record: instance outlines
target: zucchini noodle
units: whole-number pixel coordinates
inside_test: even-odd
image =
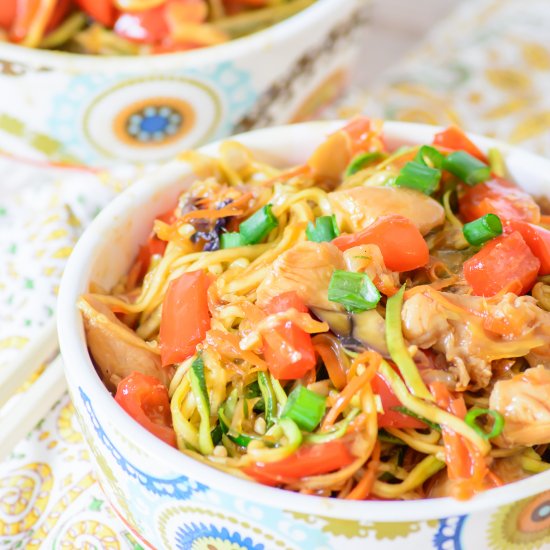
[[[416,499],[452,493],[464,498],[510,480],[548,470],[550,431],[544,440],[544,422],[532,427],[514,408],[515,399],[525,398],[524,407],[541,407],[532,414],[542,417],[546,403],[532,396],[532,384],[550,392],[545,366],[528,366],[550,358],[548,337],[549,315],[532,297],[503,292],[494,296],[477,296],[466,279],[462,263],[476,257],[474,251],[462,252],[460,212],[453,212],[448,190],[436,189],[433,196],[394,184],[403,180],[402,167],[418,161],[419,145],[394,152],[384,150],[380,124],[366,132],[363,118],[331,136],[305,164],[286,170],[264,164],[240,143],[227,142],[220,147],[220,159],[192,153],[182,155],[198,176],[168,213],[160,214],[128,273],[110,292],[92,284],[93,292],[80,298],[90,352],[100,374],[123,407],[137,383],[154,385],[154,392],[139,394],[144,415],[170,433],[166,441],[193,458],[237,476],[305,494],[351,499]],[[367,167],[347,170],[359,150],[375,154]],[[151,6],[156,0],[120,0],[120,5]],[[334,166],[318,153],[320,149],[345,175],[335,179]],[[454,189],[461,185],[450,172],[444,180]],[[434,167],[416,167],[411,174],[433,173]],[[427,151],[438,162],[446,157],[428,146]],[[221,3],[213,1],[220,20],[225,17]],[[380,183],[391,178],[393,185],[382,190]]]

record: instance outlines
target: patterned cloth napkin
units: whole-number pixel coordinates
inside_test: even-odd
[[[550,14],[548,0],[479,0],[465,3],[457,13],[436,28],[422,45],[402,63],[381,77],[374,89],[367,93],[355,89],[336,107],[326,113],[326,117],[348,116],[361,111],[384,118],[442,124],[455,123],[471,131],[487,134],[550,155]],[[0,336],[0,369],[12,362],[54,312],[58,284],[67,258],[80,233],[104,204],[136,176],[136,170],[124,169],[111,174],[47,169],[20,164],[0,156]],[[78,429],[68,398],[64,397],[44,420],[18,445],[10,458],[0,464],[0,548],[76,548],[83,541],[98,548],[142,548],[105,501],[92,473],[87,450]]]

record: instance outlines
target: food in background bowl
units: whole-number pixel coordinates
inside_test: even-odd
[[[173,52],[220,44],[228,40],[256,32],[285,19],[312,4],[315,0],[98,0],[53,0],[49,2],[29,2],[25,0],[3,0],[0,10],[0,30],[4,30],[5,38],[22,46],[64,50],[75,53],[90,54],[123,55]]]
[[[20,158],[35,161],[104,168],[111,165],[152,163],[172,158],[183,150],[250,129],[308,119],[343,92],[353,68],[360,32],[365,28],[367,0],[318,0],[293,16],[247,36],[208,48],[148,56],[85,55],[26,47],[0,41],[0,150]],[[297,0],[281,5],[284,10],[303,5]],[[41,90],[29,95],[28,90]],[[41,2],[25,2],[30,6]]]
[[[102,377],[124,410],[163,441],[226,471],[244,474],[262,483],[302,492],[349,499],[406,499],[452,495],[464,500],[479,492],[548,469],[550,370],[546,370],[550,348],[550,317],[545,276],[550,275],[550,231],[541,224],[540,208],[533,198],[510,181],[461,131],[453,127],[436,135],[432,144],[387,150],[381,124],[361,117],[327,138],[304,164],[281,171],[257,160],[247,148],[231,140],[221,145],[219,159],[195,153],[184,155],[202,174],[156,222],[129,273],[109,292],[92,292],[79,299],[90,352]]]
[[[464,263],[463,253],[473,257],[491,249],[492,240],[481,246],[480,251],[465,252],[460,241],[465,235],[457,226],[456,212],[444,204],[454,204],[450,193],[442,205],[427,195],[410,188],[411,182],[429,193],[439,169],[434,167],[442,160],[445,167],[439,179],[440,190],[453,191],[453,181],[467,193],[487,187],[487,162],[474,160],[476,156],[451,153],[443,148],[449,141],[431,149],[397,150],[403,145],[432,143],[435,132],[432,128],[405,124],[386,124],[382,141],[376,126],[362,126],[357,121],[350,129],[336,131],[318,150],[314,150],[328,130],[337,130],[337,125],[315,124],[276,129],[238,137],[238,141],[253,150],[253,161],[240,146],[231,143],[207,148],[203,152],[223,159],[213,161],[194,155],[173,164],[166,167],[155,182],[145,182],[129,191],[100,216],[79,244],[70,262],[62,286],[60,302],[60,335],[62,348],[67,365],[67,375],[79,417],[99,463],[101,476],[108,494],[122,513],[151,543],[171,546],[180,529],[189,534],[206,517],[216,517],[215,524],[218,531],[229,523],[241,534],[255,532],[251,539],[257,542],[263,533],[285,539],[289,517],[293,518],[293,528],[300,531],[301,542],[289,545],[299,547],[338,546],[338,536],[344,530],[351,546],[360,548],[368,534],[361,526],[365,521],[394,522],[400,517],[398,528],[406,533],[421,532],[425,544],[433,538],[433,524],[408,524],[404,522],[462,514],[491,509],[528,497],[529,505],[544,506],[549,493],[532,497],[549,487],[549,472],[517,480],[513,483],[478,493],[466,502],[448,498],[392,502],[351,502],[345,498],[325,498],[327,494],[360,497],[369,494],[368,499],[433,496],[452,493],[459,497],[508,481],[546,467],[538,437],[544,437],[543,430],[516,430],[513,404],[515,398],[527,397],[523,404],[540,406],[540,427],[544,424],[544,403],[535,404],[528,396],[535,374],[545,378],[545,368],[529,366],[516,357],[529,354],[530,348],[517,354],[518,343],[542,349],[544,325],[530,323],[531,334],[522,333],[513,316],[492,316],[497,304],[506,307],[508,299],[518,306],[515,313],[535,312],[538,319],[548,315],[530,298],[503,293],[490,297],[491,291],[475,292],[486,294],[486,298],[464,293],[471,285],[460,278],[460,265]],[[178,370],[172,380],[172,405],[178,413],[173,417],[180,444],[190,437],[199,452],[204,442],[217,437],[215,428],[222,433],[222,445],[218,444],[218,468],[234,451],[230,461],[247,460],[247,473],[233,467],[231,476],[208,466],[216,457],[216,453],[204,453],[212,458],[205,458],[195,451],[191,457],[174,449],[147,433],[122,410],[101,383],[87,352],[82,319],[73,305],[91,289],[95,296],[85,296],[81,303],[85,313],[90,348],[94,351],[92,340],[103,343],[114,323],[123,339],[110,341],[122,345],[113,352],[119,353],[137,338],[114,320],[109,310],[132,325],[132,302],[140,314],[140,302],[129,291],[129,301],[116,299],[114,295],[127,293],[126,285],[137,288],[123,276],[133,273],[134,281],[143,266],[135,263],[139,245],[146,242],[154,219],[171,210],[184,193],[178,216],[190,214],[181,224],[170,224],[169,214],[163,222],[154,222],[161,235],[171,234],[182,247],[212,245],[216,238],[206,238],[216,226],[212,215],[218,213],[224,218],[237,216],[238,227],[226,226],[229,244],[238,244],[248,233],[249,227],[239,225],[255,217],[259,211],[272,227],[269,210],[278,223],[268,236],[259,231],[261,243],[210,251],[201,250],[178,256],[176,243],[169,243],[161,259],[152,257],[153,264],[144,286],[161,299],[145,312],[142,326],[147,333],[163,316],[156,306],[186,282],[185,273],[194,272],[194,285],[187,285],[200,293],[207,287],[211,306],[223,306],[225,314],[208,321],[210,334],[218,339],[212,343],[201,333],[205,296],[193,302],[174,301],[169,308],[194,307],[194,313],[187,312],[182,332],[190,326],[197,328],[198,341],[205,341],[200,358],[197,354]],[[415,204],[430,204],[437,213],[434,227],[406,224],[406,231],[415,236],[413,242],[426,244],[437,252],[426,266],[424,255],[415,253],[422,246],[402,245],[403,254],[393,254],[384,258],[382,242],[386,232],[377,233],[378,244],[368,241],[369,235],[352,223],[367,225],[367,219],[360,216],[353,218],[345,208],[346,202],[336,201],[342,206],[334,211],[337,230],[341,232],[336,241],[345,249],[351,240],[345,233],[358,234],[368,240],[358,246],[369,247],[369,253],[348,254],[352,266],[381,266],[392,258],[423,259],[419,267],[407,264],[408,272],[398,272],[402,267],[394,266],[389,273],[384,270],[367,272],[376,290],[359,271],[345,264],[346,252],[322,239],[321,235],[334,236],[336,229],[332,219],[318,220],[331,215],[335,198],[367,189],[384,190],[396,195],[406,194],[421,201]],[[335,318],[321,320],[332,307],[347,321],[366,314],[358,311],[344,312],[346,305],[350,308],[378,313],[383,320],[355,333],[355,322],[350,336],[345,334],[346,330],[334,329],[325,350],[329,360],[322,357],[326,369],[309,368],[301,379],[301,385],[295,380],[287,382],[273,374],[269,354],[260,349],[259,336],[275,337],[279,340],[300,328],[301,340],[292,340],[293,345],[308,339],[307,331],[325,322],[330,326]],[[303,289],[293,290],[305,302],[301,293],[312,285],[319,288],[318,270],[308,269],[307,276],[295,278],[290,270],[274,270],[288,265],[289,252],[297,247],[328,247],[345,262],[340,268],[345,282],[352,272],[360,276],[361,285],[348,285],[344,291],[336,284],[337,296],[328,294],[333,274],[324,283],[324,303],[315,305],[317,319],[304,311],[294,295],[285,297],[295,305],[291,307],[280,298],[278,312],[263,311],[264,318],[258,320],[258,310],[272,306],[271,296],[266,296],[267,307],[257,303],[263,282],[265,290],[273,289],[279,297],[280,286],[296,280],[305,281]],[[146,414],[133,398],[132,384],[143,382],[143,374],[127,380],[118,399],[141,414],[142,422],[159,425],[169,436],[171,427],[166,419],[168,395],[163,382],[155,382],[155,400],[147,390],[141,392]],[[544,194],[547,162],[503,145],[502,152],[510,172],[508,179],[525,186],[531,193]],[[236,207],[242,212],[220,211],[207,201],[193,201],[194,210],[187,201],[199,187],[196,181],[208,179],[212,190],[217,189],[225,174],[232,174],[235,183],[244,178],[247,190],[228,184],[227,189],[253,193],[254,201],[244,200],[238,204],[238,196],[221,208]],[[353,464],[354,473],[341,480],[342,485],[334,486],[343,470],[325,463],[339,453],[330,453],[315,463],[309,449],[329,445],[331,451],[340,448],[340,458],[360,460],[361,464]],[[284,417],[286,430],[272,429],[270,442],[262,433],[264,420],[267,433],[266,411],[270,408],[270,388],[275,399],[283,400],[292,394],[291,403],[274,409],[272,419],[276,425]],[[322,423],[332,414],[332,421],[341,423],[331,429],[332,441],[314,440],[323,432],[314,425],[323,397],[333,408],[321,418]],[[418,421],[427,425],[427,419],[440,425],[441,434],[434,425],[424,429],[387,426],[386,433],[375,430],[386,414],[400,422]],[[281,253],[277,259],[267,261],[257,272],[257,280],[249,278],[248,266],[255,263],[252,253],[264,254],[270,249]],[[252,354],[259,366],[248,369],[249,378],[256,378],[259,372],[265,372],[268,384],[259,381],[257,385],[242,383],[239,392],[239,378],[247,361],[251,364]],[[516,206],[537,216],[538,211],[529,195],[513,187]],[[449,485],[439,478],[428,484],[423,483],[429,468],[438,466],[441,477],[446,475],[444,461],[448,462],[452,481]],[[301,489],[304,494],[282,491],[240,479],[251,474],[253,478],[292,489]],[[238,277],[229,278],[226,266],[218,267],[209,261],[224,254],[228,256],[232,270],[240,269]],[[506,398],[506,387],[521,388],[515,393],[511,408],[492,399],[500,385],[500,398]],[[428,321],[426,325],[399,323],[399,313],[405,315],[408,306],[410,312]],[[169,285],[160,265],[168,269],[167,260],[171,253],[180,260],[171,272],[174,283]],[[496,382],[490,390],[482,375],[485,369],[475,370],[484,363],[491,364]],[[385,336],[374,345],[363,343],[378,333],[380,325],[390,327],[390,346]],[[269,456],[269,452],[279,450],[294,458],[299,452],[306,453],[305,460],[290,465],[287,458]],[[440,538],[465,528],[462,520],[456,524],[442,522]],[[170,374],[169,367],[163,367],[154,358],[146,375]],[[153,344],[146,346],[147,353],[168,352],[167,363],[179,361],[168,354],[185,351],[167,348],[156,349]],[[291,240],[286,251],[277,250],[285,231],[299,236]],[[416,208],[406,214],[408,218],[422,222],[431,220]],[[443,360],[445,345],[457,346],[456,356],[450,361]],[[497,243],[519,240],[515,232],[508,234],[506,226],[505,236],[493,236]],[[390,154],[392,160],[382,167],[380,160],[374,160],[370,153]],[[349,364],[334,352],[339,341],[350,356]],[[215,292],[224,275],[232,288],[225,294]],[[348,173],[359,167],[363,169],[347,177],[343,187],[339,180],[352,160]],[[441,336],[439,343],[422,343],[414,338]],[[376,308],[365,309],[365,302],[375,302],[377,293],[384,294]],[[524,266],[510,262],[500,267],[503,273]],[[232,354],[222,367],[211,356]],[[498,426],[500,416],[494,413],[482,414],[488,408],[504,415],[504,429]],[[466,231],[466,238],[479,243],[479,232],[475,231]],[[301,438],[308,443],[297,450],[287,448]],[[204,228],[189,222],[193,217],[209,221]],[[484,152],[493,142],[476,139],[476,143]],[[472,410],[474,418],[462,422],[464,408]],[[224,296],[234,299],[233,309],[225,309]],[[435,391],[435,404],[423,390],[423,386]],[[367,207],[378,208],[382,202],[364,202],[361,211]],[[276,472],[272,469],[277,462],[285,464],[286,470]],[[397,186],[381,185],[389,178],[397,178]],[[361,387],[359,403],[355,403],[351,394]],[[402,332],[409,343],[417,346],[406,347],[399,339]],[[459,344],[465,344],[469,353],[459,354]],[[254,426],[247,425],[245,418],[255,415]],[[254,184],[247,180],[251,173],[259,173]],[[107,380],[117,383],[116,374],[108,372]],[[468,166],[466,172],[454,169],[458,157],[460,167]],[[411,170],[429,177],[410,178]],[[293,353],[290,348],[273,347],[275,351]],[[393,392],[398,403],[384,402]],[[153,237],[146,246],[156,247],[160,245]],[[299,412],[296,406],[304,403],[304,398],[310,403]],[[465,179],[477,185],[471,188],[459,181]],[[227,395],[229,399],[222,408],[222,423],[218,412]],[[454,221],[444,221],[444,231],[436,229],[447,217]],[[470,389],[464,391],[468,381],[461,376],[471,377]],[[405,297],[401,295],[401,282],[407,286]],[[304,477],[299,468],[308,469],[311,475]],[[338,368],[343,366],[343,375],[338,383]],[[487,347],[487,353],[479,346],[480,338]],[[225,340],[218,333],[236,335]],[[330,151],[332,163],[323,163]],[[540,540],[548,534],[541,526]],[[408,185],[398,178],[407,174]],[[226,375],[234,383],[233,387],[226,384]],[[319,380],[308,379],[314,371]],[[515,531],[527,529],[522,522]],[[526,244],[533,257],[540,257]],[[378,164],[363,167],[368,160]],[[283,169],[298,166],[293,173]],[[543,262],[539,259],[534,261],[539,269]],[[319,188],[306,184],[307,177],[310,184],[319,183]],[[258,359],[268,363],[266,371]],[[130,375],[138,361],[129,366]],[[326,483],[321,487],[314,484],[321,480]],[[476,542],[483,535],[477,529]],[[262,461],[253,460],[263,452]],[[337,191],[330,190],[339,184],[342,188]],[[251,212],[243,212],[244,207],[251,207]],[[497,518],[505,517],[502,508]],[[372,440],[373,430],[379,443]],[[217,281],[209,285],[211,275]],[[269,202],[273,205],[271,209],[264,209]],[[520,292],[520,286],[514,285],[515,292]],[[531,437],[530,441],[513,438]],[[366,154],[356,157],[366,147]],[[188,238],[195,234],[195,244]],[[242,307],[249,309],[243,317]],[[461,337],[452,341],[451,334]],[[304,253],[294,260],[306,258]],[[491,202],[477,201],[484,206]],[[327,256],[317,255],[314,261]],[[406,306],[399,306],[403,297]],[[237,331],[242,327],[244,338]],[[150,255],[142,253],[143,261]],[[395,370],[389,362],[393,357]],[[477,310],[479,303],[486,309]],[[434,312],[439,313],[433,324]],[[472,147],[469,152],[479,154]],[[340,330],[340,338],[333,337]],[[365,355],[365,347],[372,349]],[[363,457],[368,454],[366,466]],[[375,254],[377,246],[381,255]],[[102,359],[96,355],[96,363]],[[378,307],[385,302],[385,308]],[[275,200],[279,196],[285,200]]]

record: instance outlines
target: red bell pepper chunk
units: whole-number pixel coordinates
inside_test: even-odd
[[[536,223],[540,222],[540,208],[529,194],[521,190],[514,184],[502,178],[494,177],[490,180],[467,189],[459,199],[459,214],[466,223],[490,213],[496,214],[502,219],[510,219]]]
[[[394,407],[403,406],[386,380],[381,374],[377,373],[371,381],[371,386],[374,393],[380,396],[384,413],[378,413],[378,427],[383,428],[390,427],[399,429],[404,428],[423,429],[428,428],[426,424],[415,418],[395,410]]]
[[[338,439],[323,444],[309,445],[302,446],[293,454],[286,458],[275,462],[263,463],[254,463],[242,469],[245,473],[262,483],[271,486],[284,483],[289,483],[304,477],[324,474],[338,470],[350,464],[354,459],[345,443]]]
[[[15,19],[16,13],[16,8],[17,0],[3,0],[0,3],[0,28],[9,29],[12,25]]]
[[[204,270],[185,273],[177,279],[171,282],[163,302],[159,336],[162,365],[164,366],[182,362],[195,353],[197,344],[203,341],[210,327],[211,321],[208,305],[207,291],[212,279]]]
[[[522,236],[517,230],[509,234],[498,237],[485,244],[481,250],[464,263],[463,268],[465,279],[472,288],[475,295],[490,297],[502,291],[511,292],[522,295],[529,291],[535,282],[541,263],[537,257],[532,253]]]
[[[169,36],[169,26],[165,16],[165,4],[151,9],[133,13],[127,12],[121,13],[114,24],[114,29],[117,34],[129,40],[140,43],[153,44],[161,42]]]
[[[375,244],[380,248],[386,267],[391,270],[400,272],[413,270],[426,265],[429,260],[429,249],[422,235],[415,224],[406,217],[398,215],[389,215],[382,217],[364,229],[356,233],[337,237],[331,242],[343,251],[355,246],[367,244]]]
[[[484,154],[468,137],[461,129],[455,126],[451,126],[445,130],[434,135],[433,144],[455,151],[462,150],[472,155],[482,161],[486,163],[487,159]]]
[[[139,251],[137,260],[141,263],[140,272],[140,278],[143,278],[149,267],[152,255],[163,255],[167,246],[167,242],[160,239],[152,232],[147,241],[146,244],[141,246]],[[171,225],[176,219],[175,210],[172,209],[160,215],[156,219]]]
[[[264,334],[264,356],[271,374],[278,379],[288,380],[300,378],[316,365],[316,358],[311,336],[291,321],[287,321],[274,329],[275,335]],[[287,292],[273,298],[265,310],[270,314],[284,312],[292,308],[304,313],[309,310],[295,292]],[[299,353],[299,358],[292,357]]]
[[[147,430],[170,445],[176,448],[176,435],[172,427],[171,415],[168,392],[166,388],[157,378],[137,372],[133,372],[118,384],[115,400],[129,415]]]
[[[98,22],[107,27],[111,27],[114,25],[117,13],[113,0],[76,0],[76,3],[80,8],[83,11],[93,19]]]
[[[518,231],[522,236],[534,255],[539,259],[540,263],[539,275],[546,275],[550,274],[550,231],[540,226],[522,221],[514,220],[507,220],[504,225],[504,231],[506,234]]]

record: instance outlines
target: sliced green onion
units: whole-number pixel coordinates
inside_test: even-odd
[[[237,247],[245,246],[242,235],[238,232],[230,232],[226,233],[222,233],[220,237],[220,245],[222,249],[236,248]]]
[[[267,427],[271,426],[276,418],[277,414],[277,403],[273,388],[269,377],[263,372],[258,372],[258,383],[263,398],[265,410],[265,419]]]
[[[423,164],[429,167],[438,169],[442,169],[444,164],[445,156],[432,146],[424,145],[419,150],[414,160],[415,162]]]
[[[281,416],[283,418],[291,418],[302,430],[310,432],[314,430],[319,424],[325,412],[326,406],[326,398],[300,385],[295,388],[289,395],[287,402]]]
[[[496,148],[490,148],[488,152],[488,158],[491,172],[497,176],[501,177],[505,177],[506,173],[506,169],[504,159],[502,154],[500,150]]]
[[[464,419],[465,423],[476,431],[483,439],[488,440],[497,437],[502,433],[504,426],[504,418],[502,414],[497,411],[491,409],[475,408],[471,408],[467,413]],[[489,415],[494,419],[492,430],[488,433],[483,430],[481,426],[478,425],[476,421],[478,416]]]
[[[344,174],[344,179],[351,176],[375,162],[382,159],[385,156],[380,152],[369,152],[365,153],[361,153],[355,156],[347,167]]]
[[[490,179],[491,173],[490,167],[475,157],[464,151],[457,151],[450,154],[445,158],[444,169],[451,173],[467,184],[472,186]]]
[[[208,455],[212,453],[214,446],[211,433],[210,416],[210,405],[206,385],[204,370],[204,362],[200,353],[193,362],[189,371],[191,387],[195,398],[197,408],[200,416],[199,435],[199,449],[202,455]]]
[[[278,226],[278,221],[272,212],[272,205],[268,204],[256,212],[246,220],[241,223],[239,227],[239,232],[242,238],[243,244],[254,244],[258,243],[268,236],[269,233]]]
[[[355,313],[367,310],[372,309],[377,305],[381,298],[381,296],[378,290],[367,274],[363,273],[350,272],[342,270],[335,270],[330,281],[328,291],[328,300],[342,304],[349,311]]]
[[[429,427],[434,430],[441,432],[441,427],[440,425],[429,420],[419,415],[407,408],[403,406],[395,406],[390,408],[391,409],[411,417],[416,419],[424,423]]]
[[[489,213],[471,222],[467,223],[463,226],[463,234],[468,243],[475,246],[480,246],[503,233],[503,227],[500,219],[496,214]]]
[[[322,216],[316,219],[315,224],[309,221],[306,231],[306,235],[309,241],[316,242],[324,242],[331,241],[338,236],[340,233],[334,214],[330,216]]]
[[[441,170],[414,161],[406,163],[400,172],[394,184],[399,187],[405,187],[417,190],[427,195],[431,195],[438,187],[441,177]]]
[[[397,366],[409,390],[414,396],[433,401],[434,399],[426,387],[412,358],[405,344],[402,332],[401,313],[405,288],[404,284],[399,291],[387,300],[386,311],[386,342],[391,357]]]

